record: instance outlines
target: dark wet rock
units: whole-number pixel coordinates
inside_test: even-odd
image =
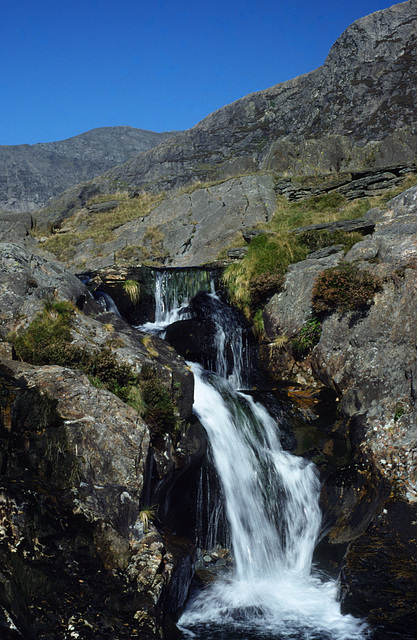
[[[165,338],[170,345],[174,347],[176,351],[182,355],[185,359],[204,364],[214,363],[216,359],[216,348],[215,344],[216,326],[214,322],[209,318],[194,319],[186,320],[176,322],[167,327]]]
[[[384,626],[387,630],[410,637],[414,634],[417,623],[416,603],[417,599],[414,561],[417,551],[416,539],[417,521],[417,503],[408,503],[402,500],[392,499],[387,501],[366,531],[350,545],[345,557],[341,578],[341,599],[342,613],[350,612],[360,616],[367,616],[369,622]]]

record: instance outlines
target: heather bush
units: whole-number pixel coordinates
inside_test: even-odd
[[[316,279],[312,292],[312,305],[315,312],[318,313],[337,310],[345,311],[359,309],[366,306],[373,297],[375,292],[380,288],[380,282],[374,275],[366,271],[362,271],[352,264],[347,263],[343,263],[335,267],[330,268],[322,272]]]

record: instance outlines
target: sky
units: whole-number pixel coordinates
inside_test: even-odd
[[[211,112],[248,94],[271,86],[315,69],[323,63],[333,43],[349,25],[357,19],[396,3],[383,0],[345,0],[339,3],[332,0],[131,0],[2,0],[0,28],[0,145],[31,144],[65,139],[97,127],[124,125],[160,132],[190,128]]]

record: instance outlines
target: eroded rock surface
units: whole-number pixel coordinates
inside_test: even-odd
[[[63,637],[72,632],[81,638],[160,638],[164,610],[159,604],[162,597],[168,598],[171,581],[179,569],[185,585],[191,578],[191,558],[184,549],[169,550],[155,529],[145,535],[141,513],[150,441],[149,430],[137,412],[109,392],[91,386],[86,376],[79,372],[55,366],[39,367],[3,360],[1,366],[1,458],[2,462],[0,506],[1,601],[24,638]]]
[[[74,246],[74,256],[70,261],[70,265],[88,264],[91,269],[109,266],[127,250],[140,261],[152,259],[158,263],[173,267],[196,266],[214,261],[237,238],[241,237],[241,233],[257,224],[268,222],[274,213],[276,202],[276,195],[272,177],[264,175],[230,179],[218,185],[197,189],[190,193],[178,194],[169,196],[148,215],[123,224],[114,230],[114,239],[99,245],[91,240]]]
[[[416,349],[417,321],[414,311],[417,297],[417,188],[414,187],[387,203],[385,210],[370,210],[367,215],[375,224],[375,232],[357,244],[344,256],[343,251],[323,259],[310,259],[292,266],[287,276],[283,292],[273,297],[265,311],[266,326],[271,338],[278,334],[294,337],[312,316],[311,293],[315,278],[320,271],[344,260],[373,273],[380,279],[381,286],[366,308],[346,312],[336,311],[324,315],[320,340],[306,360],[298,364],[309,375],[335,390],[339,400],[339,420],[335,428],[349,433],[352,445],[352,456],[349,465],[328,477],[323,490],[323,503],[330,519],[329,539],[334,544],[349,543],[342,576],[342,602],[344,609],[409,633],[416,623],[415,610],[410,603],[415,597],[416,572],[413,564],[414,544],[405,540],[411,531],[414,539],[417,528],[417,458],[416,399],[417,353]],[[289,350],[283,349],[281,367],[292,368]],[[395,518],[401,512],[402,524]]]

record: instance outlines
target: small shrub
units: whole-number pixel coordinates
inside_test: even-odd
[[[299,356],[306,356],[312,348],[319,342],[322,328],[320,319],[316,316],[315,316],[307,321],[300,330],[298,336],[292,339],[292,347],[294,355]]]
[[[397,403],[397,404],[394,411],[394,422],[397,422],[400,418],[400,417],[406,413],[406,409],[402,403]]]
[[[44,309],[33,321],[27,330],[18,335],[14,333],[9,336],[9,340],[13,343],[17,354],[21,360],[37,365],[52,364],[50,363],[63,364],[69,358],[74,358],[73,350],[69,344],[71,337],[70,323],[72,317],[76,310],[75,306],[69,302],[55,302],[47,300]]]
[[[173,402],[167,389],[163,386],[154,369],[148,366],[143,366],[140,375],[140,386],[143,399],[146,408],[143,415],[144,419],[154,432],[164,433],[168,431],[172,433],[176,432],[176,420]]]
[[[312,292],[312,306],[316,313],[333,311],[337,309],[343,311],[359,309],[366,306],[375,293],[380,287],[380,281],[372,274],[368,272],[360,270],[353,265],[346,263],[342,264],[324,271],[319,275],[315,282]]]
[[[265,330],[264,325],[263,315],[263,311],[260,307],[259,309],[257,309],[253,315],[252,324],[255,335],[259,337],[263,335]]]

